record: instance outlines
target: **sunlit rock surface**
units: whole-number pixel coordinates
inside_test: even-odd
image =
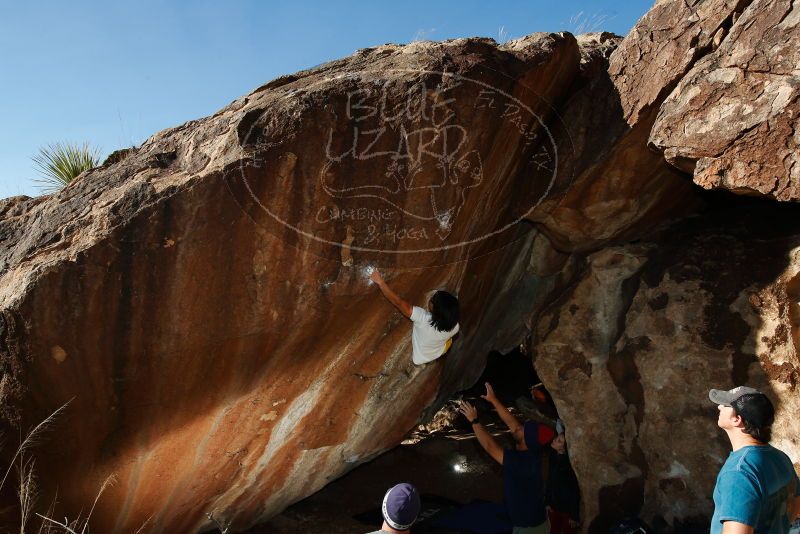
[[[664,151],[668,160],[694,173],[694,182],[707,189],[723,188],[737,193],[764,196],[785,201],[800,201],[800,135],[796,127],[800,110],[800,6],[788,0],[757,0],[749,4],[729,30],[720,36],[720,43],[688,72],[663,105],[651,137],[651,142]]]
[[[75,517],[90,505],[104,479],[117,477],[98,502],[91,529],[103,532],[131,532],[146,522],[152,532],[191,532],[225,524],[238,531],[275,514],[400,441],[414,425],[479,376],[489,349],[507,350],[530,337],[537,368],[568,423],[571,454],[583,489],[587,528],[600,529],[624,513],[640,513],[666,529],[707,522],[712,474],[726,452],[704,392],[746,381],[769,389],[781,406],[775,442],[797,458],[796,429],[786,415],[796,408],[796,224],[791,212],[749,205],[725,214],[725,197],[694,219],[707,201],[698,185],[793,200],[795,184],[796,40],[796,10],[784,1],[660,1],[624,40],[609,34],[535,34],[500,45],[486,38],[390,45],[357,51],[353,56],[274,80],[212,115],[156,134],[130,153],[116,155],[54,196],[0,200],[0,408],[13,436],[73,399],[36,451],[44,501],[58,490],[57,517]],[[423,368],[410,364],[410,327],[366,280],[371,268],[381,269],[396,290],[418,305],[432,288],[448,287],[462,300],[461,334],[447,356]],[[694,446],[699,436],[710,445],[701,451]]]
[[[351,57],[270,82],[210,117],[160,132],[124,158],[87,172],[56,196],[4,200],[0,225],[3,393],[5,417],[27,428],[70,399],[74,399],[37,451],[45,496],[58,489],[57,517],[74,517],[90,503],[109,474],[117,480],[102,496],[92,517],[93,530],[128,533],[146,522],[153,532],[186,532],[213,527],[209,518],[238,530],[270,516],[397,443],[435,402],[477,377],[488,349],[518,343],[531,313],[531,300],[521,297],[520,286],[557,288],[559,257],[542,232],[585,247],[596,238],[589,225],[603,221],[602,207],[576,230],[547,217],[586,165],[582,141],[570,146],[566,126],[580,132],[582,118],[568,105],[593,79],[606,77],[604,62],[587,69],[586,55],[610,47],[564,34],[536,34],[502,45],[478,39],[381,47],[359,51]],[[410,327],[366,280],[370,267],[381,268],[399,293],[422,305],[429,290],[444,286],[458,293],[463,303],[462,335],[446,358],[421,368],[410,365]],[[639,234],[665,218],[667,207],[654,219],[649,208],[600,233],[604,242],[644,218]],[[661,185],[646,202],[675,206],[669,185]],[[532,286],[528,265],[539,265],[542,277]],[[640,192],[634,185],[625,202],[639,202]]]
[[[619,90],[624,113],[629,122],[635,122],[651,110],[659,113],[648,141],[673,165],[693,175],[695,183],[707,189],[725,189],[741,194],[765,196],[779,200],[799,200],[800,163],[797,155],[800,142],[796,129],[800,91],[800,51],[800,9],[791,0],[732,0],[660,1],[641,19],[612,56],[610,72]]]

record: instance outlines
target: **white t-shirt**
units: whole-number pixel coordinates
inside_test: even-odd
[[[447,332],[441,332],[431,325],[432,314],[424,309],[413,305],[411,319],[413,321],[412,336],[412,360],[414,364],[419,365],[425,364],[438,358],[444,353],[447,340],[454,336],[459,330],[458,324],[451,330]]]

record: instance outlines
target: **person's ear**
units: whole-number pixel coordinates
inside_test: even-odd
[[[744,422],[742,418],[739,414],[738,414],[731,416],[731,421],[734,427],[741,428],[745,427],[744,426]]]

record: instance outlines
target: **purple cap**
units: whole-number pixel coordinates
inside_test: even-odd
[[[408,483],[401,483],[389,489],[385,495],[382,505],[382,515],[387,524],[396,530],[408,530],[416,520],[421,508],[421,503],[419,495],[415,487]]]

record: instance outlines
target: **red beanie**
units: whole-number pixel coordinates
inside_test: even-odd
[[[550,442],[555,436],[554,430],[547,426],[534,422],[530,421],[523,424],[524,441],[528,449],[536,449],[536,445],[544,445]]]

